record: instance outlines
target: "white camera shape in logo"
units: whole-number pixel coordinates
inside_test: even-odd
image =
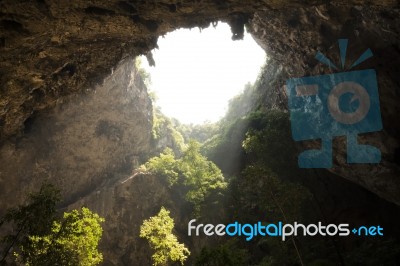
[[[361,133],[374,132],[382,129],[382,125],[376,76],[375,69],[363,70],[299,78],[294,78],[287,80],[288,103],[289,107],[293,139],[297,141],[321,139],[321,150],[311,150],[303,152],[299,157],[299,166],[303,168],[332,168],[332,139],[336,136],[347,136],[347,163],[378,163],[381,157],[379,150],[371,146],[357,144],[357,135]],[[347,106],[349,110],[344,110],[342,106]]]
[[[364,87],[357,83],[350,81],[345,81],[347,82],[342,82],[335,86],[331,91],[328,97],[328,109],[332,117],[337,121],[343,124],[354,124],[363,120],[368,113],[370,106],[370,98],[368,93]],[[340,97],[347,93],[351,93],[353,96],[351,102],[355,101],[359,101],[359,106],[356,111],[348,113],[341,110],[339,103]]]

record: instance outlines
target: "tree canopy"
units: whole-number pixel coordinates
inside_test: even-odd
[[[1,255],[0,262],[5,262],[9,254],[11,249],[17,249],[23,258],[28,257],[31,252],[34,252],[31,249],[29,236],[34,235],[41,235],[48,234],[51,230],[51,225],[56,216],[56,205],[60,199],[60,192],[56,187],[51,184],[46,183],[41,186],[39,191],[35,193],[31,193],[28,197],[27,204],[8,210],[4,216],[0,221],[0,227],[6,224],[10,224],[12,229],[10,233],[2,237],[1,241],[4,248],[4,250]]]
[[[186,248],[184,244],[178,242],[177,238],[172,232],[174,225],[174,220],[169,216],[170,212],[162,206],[160,211],[157,215],[150,218],[144,221],[140,229],[140,237],[147,239],[149,243],[151,248],[154,250],[154,254],[152,255],[153,265],[166,265],[170,261],[174,262],[179,261],[183,265],[184,262],[190,254],[190,251]]]
[[[60,199],[60,191],[51,184],[43,184],[39,192],[30,194],[27,204],[8,211],[1,221],[0,226],[6,223],[10,224],[13,232],[1,238],[5,249],[1,259],[1,263],[5,263],[10,251],[14,250],[15,259],[17,263],[29,266],[51,266],[55,265],[76,266],[87,266],[98,265],[102,260],[102,255],[98,250],[98,244],[102,235],[101,222],[105,221],[97,214],[92,212],[87,208],[65,212],[62,218],[57,217],[56,205]]]
[[[102,254],[98,251],[97,247],[102,235],[102,229],[100,223],[105,221],[97,214],[92,212],[87,208],[84,207],[80,210],[73,210],[70,212],[65,212],[62,220],[53,222],[51,229],[51,233],[43,236],[35,235],[29,236],[30,244],[29,246],[30,252],[24,255],[21,259],[27,266],[34,265],[44,265],[87,266],[98,265],[103,259]],[[17,258],[21,258],[17,252]],[[23,253],[26,249],[22,247]]]
[[[200,144],[193,140],[188,143],[187,147],[183,152],[181,158],[177,159],[171,149],[167,149],[159,156],[151,158],[145,165],[146,170],[164,176],[168,181],[171,186],[176,184],[185,186],[187,190],[185,197],[187,201],[193,203],[197,214],[199,213],[201,205],[210,194],[214,191],[225,188],[227,184],[220,169],[212,162],[200,153]]]

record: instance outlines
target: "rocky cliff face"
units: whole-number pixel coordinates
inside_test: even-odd
[[[360,143],[374,145],[382,151],[382,162],[378,164],[371,164],[351,165],[346,163],[346,138],[339,138],[334,141],[334,166],[330,171],[360,185],[390,201],[400,205],[400,183],[398,178],[400,171],[399,151],[400,147],[400,124],[398,119],[400,96],[399,92],[400,84],[400,75],[398,66],[400,62],[400,32],[399,5],[394,8],[359,5],[347,5],[331,3],[312,7],[306,7],[295,9],[290,8],[257,12],[251,22],[251,32],[258,42],[266,51],[271,58],[271,69],[267,69],[265,73],[265,98],[264,105],[268,108],[287,108],[287,97],[285,91],[285,84],[287,79],[292,77],[315,76],[323,74],[340,72],[328,68],[315,59],[316,51],[321,51],[335,62],[340,62],[337,39],[344,38],[349,39],[349,46],[347,52],[345,71],[349,71],[351,65],[363,52],[369,48],[373,51],[374,57],[351,70],[375,69],[377,73],[380,101],[383,123],[383,130],[375,133],[363,134],[359,137]],[[320,144],[312,141],[304,144],[304,149],[319,148]]]
[[[0,191],[1,197],[0,208],[3,212],[7,208],[21,201],[27,191],[36,189],[46,179],[62,188],[66,204],[73,202],[105,183],[109,183],[120,173],[130,173],[133,166],[138,164],[142,157],[146,155],[150,148],[152,120],[152,105],[143,82],[135,69],[134,59],[129,58],[117,65],[113,73],[104,80],[102,84],[82,95],[71,96],[57,102],[54,109],[50,112],[37,114],[26,124],[24,136],[5,142],[0,149]]]

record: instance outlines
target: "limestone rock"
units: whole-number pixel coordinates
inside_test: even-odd
[[[351,70],[359,70],[373,68],[377,73],[380,103],[383,123],[383,131],[363,134],[359,138],[360,143],[373,145],[382,151],[382,160],[380,164],[346,164],[346,142],[344,138],[338,138],[334,140],[334,167],[330,171],[366,188],[387,200],[400,205],[400,182],[398,178],[400,171],[400,125],[398,116],[399,110],[400,95],[398,91],[400,87],[400,75],[398,66],[400,62],[399,36],[400,32],[399,8],[356,6],[330,3],[322,5],[295,9],[289,8],[283,8],[278,12],[274,10],[268,10],[256,13],[251,23],[251,31],[254,37],[272,59],[270,68],[276,70],[265,77],[264,107],[287,109],[287,98],[285,90],[285,83],[288,78],[318,75],[334,72],[314,58],[317,51],[321,51],[335,62],[340,62],[337,40],[341,38],[349,39],[346,70],[366,50],[370,48],[375,56]],[[312,141],[303,143],[303,149],[319,148],[320,144]]]
[[[66,204],[75,201],[79,198],[93,191],[99,186],[110,181],[119,172],[130,173],[133,162],[147,160],[147,154],[150,149],[152,121],[152,104],[142,80],[135,67],[134,59],[128,58],[117,66],[113,74],[106,78],[102,84],[82,95],[71,96],[56,103],[52,112],[38,114],[26,125],[24,137],[5,142],[0,149],[0,192],[2,199],[0,203],[0,210],[4,211],[7,208],[21,202],[29,190],[33,191],[37,190],[41,182],[47,179],[62,189]]]

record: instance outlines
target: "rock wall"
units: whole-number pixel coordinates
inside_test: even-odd
[[[21,202],[26,195],[27,191],[37,190],[40,184],[46,179],[61,188],[66,204],[73,202],[80,197],[90,193],[100,186],[110,182],[120,174],[129,174],[133,166],[146,159],[147,154],[150,149],[152,120],[152,105],[142,80],[135,67],[134,59],[128,58],[120,63],[111,75],[104,80],[102,84],[82,95],[77,95],[66,98],[57,102],[55,107],[51,112],[38,114],[26,124],[24,136],[6,141],[0,148],[0,209],[2,213],[7,208]]]
[[[265,71],[264,98],[263,105],[269,108],[278,108],[287,109],[287,98],[285,90],[286,79],[294,77],[313,76],[324,74],[340,72],[332,70],[315,59],[316,51],[320,51],[334,62],[340,62],[337,40],[341,38],[349,38],[349,46],[347,52],[345,71],[349,70],[351,64],[366,50],[370,47],[374,56],[351,70],[375,69],[377,73],[380,102],[383,124],[383,130],[379,132],[363,134],[358,138],[361,143],[373,145],[379,148],[382,153],[382,160],[380,164],[346,164],[346,139],[340,137],[334,140],[334,166],[330,171],[366,188],[387,200],[400,205],[400,159],[399,155],[400,145],[400,125],[398,115],[400,111],[400,74],[398,66],[400,62],[400,12],[399,5],[392,7],[357,5],[345,5],[338,3],[330,3],[311,7],[294,8],[283,8],[279,10],[268,10],[257,12],[250,24],[250,30],[257,41],[272,59],[270,62],[271,68]],[[303,142],[303,149],[320,148],[319,142]]]

